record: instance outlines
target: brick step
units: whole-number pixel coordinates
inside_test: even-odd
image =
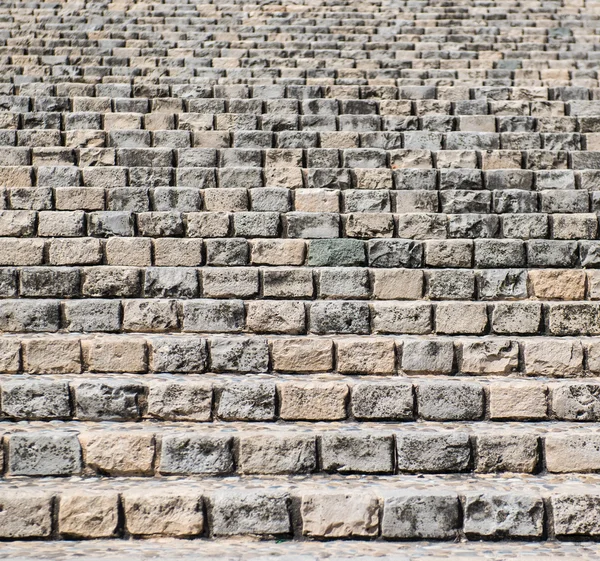
[[[0,373],[48,374],[173,372],[177,373],[206,372],[299,374],[336,371],[340,374],[421,375],[465,374],[470,375],[511,375],[522,377],[577,378],[597,375],[600,371],[598,354],[600,347],[598,338],[486,336],[478,338],[439,337],[435,335],[416,337],[396,337],[388,335],[364,336],[343,335],[299,336],[247,336],[239,334],[157,335],[142,333],[100,334],[53,333],[40,335],[18,334],[0,336]],[[43,309],[30,306],[30,314],[42,313]],[[461,303],[465,311],[474,304]],[[327,314],[334,313],[335,307],[325,309]],[[517,313],[517,321],[525,321]],[[516,306],[507,310],[519,311]],[[458,314],[461,305],[456,303]]]
[[[136,299],[170,299],[176,307],[185,308],[185,302],[197,303],[198,297],[217,300],[227,298],[246,299],[247,314],[256,313],[257,300],[268,299],[274,309],[284,300],[294,299],[296,305],[311,306],[311,301],[344,299],[390,301],[429,301],[443,304],[445,300],[474,300],[495,301],[500,305],[517,300],[536,300],[547,315],[556,314],[556,306],[570,305],[600,298],[600,273],[596,270],[540,268],[479,268],[492,262],[498,249],[519,249],[520,241],[458,240],[366,245],[369,267],[364,263],[357,267],[353,250],[361,245],[331,242],[309,245],[307,261],[303,256],[307,246],[303,240],[276,242],[251,240],[251,265],[223,267],[125,266],[116,265],[72,266],[0,267],[0,294],[10,308],[16,298],[54,299],[69,298],[62,303],[66,317],[64,327],[73,331],[72,319],[74,310],[106,306],[107,310],[131,309],[137,305]],[[107,244],[107,252],[113,260],[124,264],[127,260],[118,250],[127,247],[120,239],[118,244]],[[131,242],[128,247],[143,261],[143,244]],[[586,260],[595,260],[594,245],[582,245]],[[297,256],[307,262],[307,267],[298,266]],[[287,260],[292,262],[288,267],[275,264]],[[342,249],[349,249],[348,261]],[[111,324],[99,330],[111,331]],[[400,268],[401,262],[413,268]],[[383,263],[391,267],[372,267]],[[472,265],[473,253],[478,267]],[[151,253],[147,245],[148,262]],[[326,265],[313,264],[318,260]]]
[[[17,421],[31,420],[130,421],[149,419],[168,421],[215,422],[280,421],[284,423],[303,421],[354,421],[369,422],[418,420],[423,421],[596,421],[600,420],[599,378],[552,381],[544,378],[523,380],[494,376],[477,379],[438,375],[421,372],[421,376],[393,378],[376,376],[348,377],[332,374],[273,375],[263,374],[188,374],[136,375],[118,374],[88,377],[78,375],[0,376],[0,419]],[[564,425],[550,422],[549,427]]]
[[[216,539],[237,536],[251,536],[302,539],[432,539],[454,540],[460,537],[470,539],[505,539],[546,540],[557,536],[564,540],[593,539],[600,531],[597,514],[600,502],[595,478],[556,478],[552,483],[537,477],[488,478],[459,476],[428,477],[417,480],[409,477],[394,479],[375,477],[358,480],[310,478],[264,478],[256,480],[205,480],[171,479],[149,484],[141,480],[117,479],[98,481],[45,479],[34,483],[24,480],[1,484],[4,522],[0,534],[5,539],[105,538],[138,536],[202,537]]]
[[[2,423],[6,477],[96,476],[212,476],[333,473],[348,474],[408,474],[469,472],[482,473],[592,473],[600,471],[600,433],[594,425],[575,423],[409,423],[380,425],[376,423],[274,424],[219,423],[203,425],[192,423],[152,422],[134,423],[54,422],[50,424],[39,421],[15,425]],[[90,407],[101,408],[97,400]]]
[[[0,301],[0,329],[6,333],[55,333],[60,331],[94,333],[115,332],[121,330],[132,333],[219,333],[227,336],[244,332],[281,334],[344,335],[392,334],[424,335],[432,333],[439,335],[528,335],[567,336],[600,334],[598,315],[600,302],[532,302],[410,301],[382,300],[369,302],[357,300],[282,301],[262,300],[246,302],[240,299],[223,298],[183,299],[124,300],[122,320],[119,300],[4,299]],[[69,357],[80,363],[79,352],[73,345]],[[268,365],[263,361],[249,371],[265,371]],[[259,345],[265,347],[261,354],[266,356],[266,339],[255,338]],[[93,366],[94,359],[85,359],[91,370],[104,370]],[[223,362],[217,361],[213,367],[223,369]],[[96,335],[98,341],[109,335]],[[548,324],[542,325],[543,314]],[[503,282],[499,274],[496,282]],[[57,359],[67,360],[66,356]]]
[[[41,541],[12,541],[3,543],[0,558],[21,561],[37,561],[41,559],[70,559],[84,558],[88,561],[116,561],[126,557],[134,561],[143,561],[156,554],[166,561],[190,561],[198,558],[198,547],[202,548],[203,555],[211,560],[236,561],[261,561],[266,558],[280,560],[293,558],[305,561],[318,561],[326,555],[339,561],[358,560],[363,561],[383,558],[390,561],[400,561],[430,559],[438,561],[448,555],[455,561],[471,561],[474,557],[488,561],[504,561],[507,557],[513,559],[537,561],[550,558],[576,558],[583,561],[594,561],[600,554],[600,548],[596,543],[588,541],[547,541],[543,542],[505,541],[500,543],[477,541],[454,543],[446,541],[412,541],[407,543],[364,540],[296,541],[273,541],[237,538],[221,538],[214,540],[199,538],[185,540],[154,537],[141,540],[112,540],[100,538],[88,541],[65,540]]]

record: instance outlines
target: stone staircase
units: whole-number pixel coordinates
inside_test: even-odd
[[[501,540],[500,551],[518,552],[506,540],[534,541],[519,550],[525,558],[600,554],[600,547],[573,543],[600,538],[600,104],[600,0],[475,0],[258,0],[200,3],[183,0],[0,2],[0,457],[0,541],[0,558],[103,559],[136,546],[142,560],[164,551],[181,560],[203,548],[216,557],[265,559],[262,554],[302,559],[392,556],[414,560],[451,554],[500,559],[486,540]],[[259,537],[263,544],[230,545],[230,539]],[[97,542],[73,553],[74,542],[95,538]],[[319,540],[362,540],[337,546]],[[430,539],[466,542],[432,546]]]

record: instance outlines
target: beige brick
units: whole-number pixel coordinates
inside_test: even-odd
[[[489,402],[490,418],[498,420],[541,420],[547,418],[547,396],[548,390],[546,384],[525,382],[503,382],[490,384],[489,389]]]
[[[145,372],[147,367],[146,358],[146,343],[143,339],[129,338],[122,338],[101,337],[82,341],[82,350],[85,363],[90,371],[103,372]]]
[[[0,166],[0,186],[19,187],[28,187],[32,186],[32,168],[23,166]]]
[[[390,339],[341,339],[336,342],[337,350],[337,368],[339,372],[344,373],[379,374],[393,374],[395,370],[396,357],[394,341]]]
[[[588,434],[583,435],[571,434],[548,434],[545,438],[545,446],[546,466],[548,471],[552,473],[565,473],[578,472],[583,473],[600,471],[600,436],[596,434]]]
[[[337,149],[356,148],[359,146],[359,137],[358,133],[352,132],[334,132],[324,131],[320,133],[321,148],[333,148]]]
[[[348,494],[341,492],[325,492],[323,493],[306,493],[301,498],[302,534],[309,537],[330,538],[373,537],[378,535],[380,514],[379,501],[374,494],[366,493],[359,493]]]
[[[107,264],[112,265],[118,265],[136,267],[151,266],[151,251],[152,243],[151,239],[145,238],[125,238],[113,237],[106,241],[106,256]]]
[[[20,340],[15,338],[6,337],[0,339],[0,373],[15,373],[20,371],[21,365],[21,344]]]
[[[402,269],[371,269],[372,276],[373,296],[378,299],[385,300],[407,299],[411,300],[421,298],[423,293],[423,272],[420,270]]]
[[[544,269],[540,270],[530,270],[528,274],[529,283],[531,287],[532,295],[538,298],[543,299],[580,300],[584,299],[585,293],[585,284],[586,276],[584,271],[576,270],[551,270]]]
[[[180,490],[172,489],[164,491],[150,489],[127,491],[123,494],[123,501],[126,527],[129,533],[138,536],[174,536],[181,537],[198,535],[203,532],[204,524],[203,504],[202,497],[197,493],[185,488]]]
[[[306,251],[306,243],[302,240],[294,240],[280,239],[276,240],[260,239],[250,241],[251,259],[252,264],[259,265],[274,265],[278,266],[291,265],[301,265],[304,263]]]
[[[514,150],[489,150],[481,152],[482,164],[482,170],[505,169],[521,169],[522,155],[520,151]]]
[[[311,420],[315,421],[326,420],[340,420],[346,418],[346,404],[349,393],[347,384],[334,382],[316,383],[289,383],[278,384],[280,399],[280,417],[285,420]]]
[[[528,376],[572,377],[579,376],[583,373],[583,348],[581,342],[567,339],[533,339],[524,341],[524,353],[525,371]]]
[[[41,239],[26,239],[4,238],[0,240],[0,266],[16,266],[39,265],[43,263],[44,255],[43,257],[45,241]]]
[[[517,342],[506,339],[495,339],[475,340],[464,340],[462,343],[462,353],[460,370],[465,373],[476,374],[507,374],[518,370],[519,364],[519,347]]]
[[[153,462],[155,450],[155,438],[153,434],[145,432],[127,433],[122,431],[81,433],[79,437],[83,450],[85,466],[99,473],[114,476],[153,475]]]
[[[158,266],[191,267],[201,265],[202,261],[202,239],[169,239],[165,238],[154,240],[154,264]]]
[[[76,339],[54,338],[48,338],[46,339],[32,339],[23,341],[23,353],[24,371],[31,374],[54,374],[77,373],[81,373],[81,358],[80,341]]]
[[[119,498],[117,492],[93,492],[87,491],[68,492],[61,494],[60,501],[58,519],[59,532],[63,535],[78,539],[107,538],[115,536],[118,528],[118,502]]]
[[[294,192],[295,211],[312,212],[339,212],[340,208],[339,199],[339,190],[329,189],[299,189]]]
[[[55,238],[49,241],[49,263],[52,265],[86,265],[99,264],[102,259],[102,245],[100,240],[92,238]]]
[[[78,187],[55,188],[55,205],[57,210],[85,210],[89,211],[96,210],[104,210],[104,199],[105,193],[103,188]]]
[[[333,368],[333,341],[326,339],[308,338],[286,339],[274,339],[270,341],[271,345],[271,353],[274,370],[282,372],[319,372],[328,371]]]

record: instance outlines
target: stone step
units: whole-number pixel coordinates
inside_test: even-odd
[[[332,374],[273,375],[267,374],[167,374],[142,376],[118,374],[100,376],[62,375],[0,376],[0,417],[9,431],[11,421],[60,420],[117,422],[151,420],[201,423],[266,422],[281,421],[284,429],[289,423],[321,421],[373,423],[379,422],[430,421],[441,422],[464,421],[518,421],[522,423],[552,421],[560,422],[540,425],[548,427],[565,426],[562,422],[600,421],[599,378],[558,381],[543,379],[520,379],[492,376],[476,380],[442,375],[433,377],[422,372],[417,376],[388,378],[370,375],[365,377],[349,377]]]
[[[448,540],[508,539],[545,540],[557,537],[565,540],[592,539],[600,532],[598,520],[599,499],[596,479],[558,478],[550,483],[533,476],[506,479],[456,476],[429,477],[416,481],[411,478],[400,479],[391,484],[388,479],[375,477],[358,480],[323,480],[319,478],[196,481],[180,479],[148,483],[137,480],[71,481],[48,479],[31,484],[23,481],[1,485],[4,520],[0,533],[3,539],[40,539],[136,537],[202,537],[213,539],[241,536],[292,539],[361,539],[408,540],[437,539]]]
[[[491,473],[592,473],[600,471],[600,434],[594,425],[573,423],[441,423],[429,422],[380,425],[375,423],[275,424],[218,423],[203,425],[186,422],[101,423],[56,421],[52,423],[34,422],[6,426],[3,437],[6,472],[4,477],[91,476],[212,476],[324,473],[356,474]]]
[[[325,557],[341,561],[353,559],[364,561],[375,561],[383,558],[390,561],[410,561],[451,559],[455,561],[470,561],[475,558],[491,561],[504,561],[508,558],[529,561],[540,561],[546,559],[574,559],[589,561],[597,559],[600,549],[597,543],[589,541],[561,541],[529,542],[514,540],[507,542],[473,541],[453,543],[446,541],[423,541],[397,542],[353,540],[307,541],[278,540],[271,541],[237,538],[211,540],[199,538],[184,540],[172,538],[161,538],[138,540],[120,540],[98,539],[86,541],[67,540],[44,541],[12,541],[3,543],[0,559],[9,559],[13,561],[35,561],[42,559],[68,561],[84,557],[87,561],[121,560],[125,557],[134,561],[146,561],[157,556],[166,561],[198,559],[198,547],[202,547],[202,558],[213,561],[261,561],[266,558],[280,560],[317,561]]]
[[[600,373],[599,357],[600,341],[597,337],[544,337],[510,336],[511,329],[505,329],[505,336],[455,337],[431,335],[401,337],[390,335],[391,329],[377,330],[374,336],[321,333],[317,336],[254,336],[220,333],[217,327],[209,331],[198,328],[199,335],[130,333],[112,334],[62,333],[26,334],[6,334],[0,337],[0,372],[6,374],[153,373],[200,373],[207,372],[240,374],[253,373],[302,374],[335,372],[341,375],[468,375],[513,375],[517,377],[590,378]],[[15,300],[10,321],[31,322],[29,331],[50,330],[40,322],[57,321],[58,302],[45,300],[45,307],[33,306],[26,300]],[[319,302],[322,314],[339,314],[339,322],[352,317],[351,312],[368,310],[367,302],[350,302],[346,316],[340,302]],[[507,303],[503,309],[510,320],[510,311],[516,316],[513,325],[530,317],[532,310],[542,313],[538,303]],[[429,311],[432,304],[391,302],[387,308],[390,313],[406,314],[405,323],[415,322],[415,311],[424,307]],[[482,306],[485,314],[485,303],[454,302],[457,318],[462,306],[464,314]],[[564,304],[564,312],[586,311],[586,304]],[[232,307],[221,310],[225,321],[230,320]],[[242,315],[241,302],[233,300],[232,305],[238,305]],[[587,309],[590,314],[595,308],[591,306]]]

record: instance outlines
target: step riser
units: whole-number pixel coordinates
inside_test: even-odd
[[[397,492],[383,498],[374,493],[254,492],[218,492],[206,494],[192,489],[183,494],[175,489],[171,491],[139,490],[120,494],[116,492],[92,493],[73,492],[62,494],[28,492],[17,494],[13,491],[3,493],[2,503],[5,520],[0,535],[3,539],[107,538],[136,536],[157,537],[161,536],[219,538],[230,536],[282,537],[286,538],[415,540],[432,539],[455,540],[460,537],[472,539],[506,539],[543,540],[556,536],[564,539],[593,538],[600,533],[598,518],[599,499],[597,495],[549,495],[470,493],[459,497],[452,493],[421,494]]]

